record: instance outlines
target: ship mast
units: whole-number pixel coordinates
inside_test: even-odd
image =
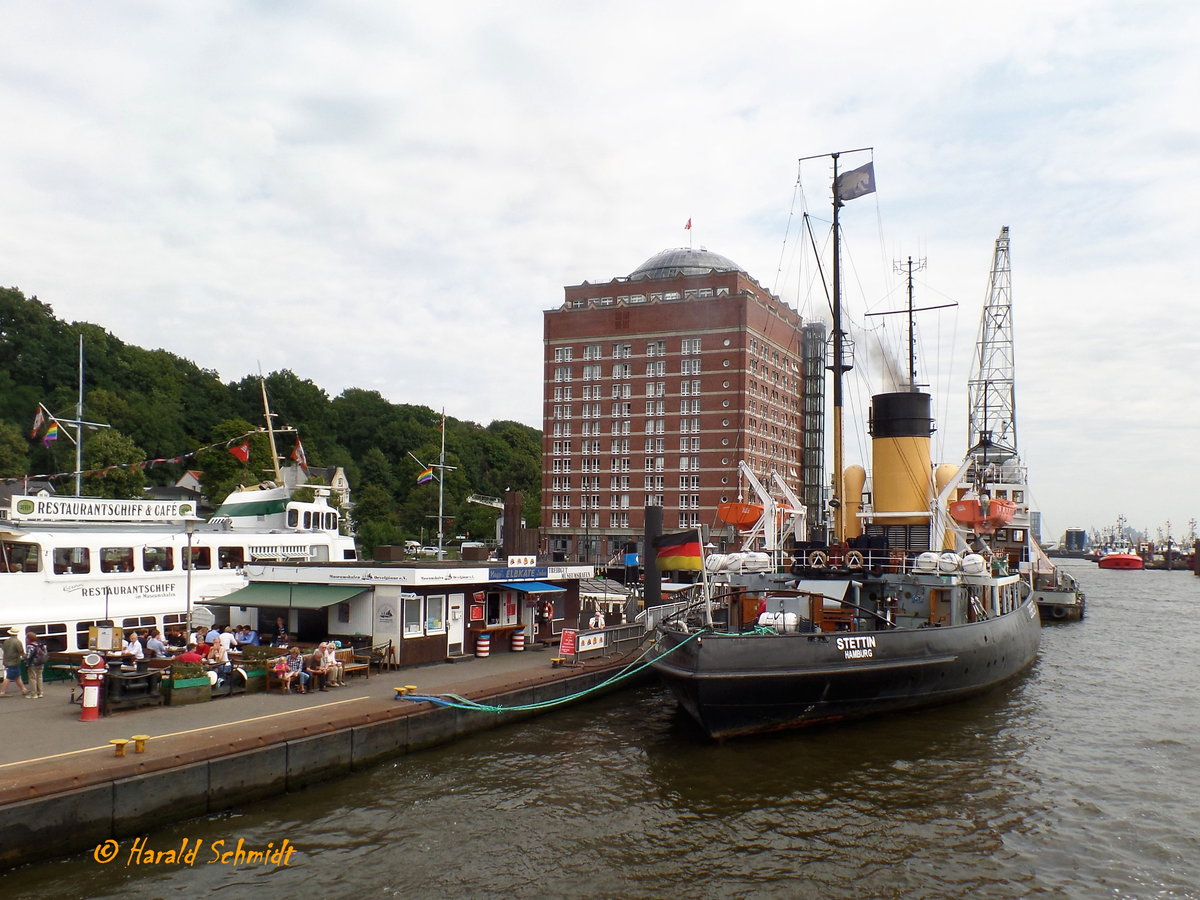
[[[833,207],[832,306],[831,352],[826,368],[832,372],[833,415],[832,428],[833,456],[833,472],[832,495],[828,503],[833,513],[833,543],[840,544],[844,542],[846,530],[844,509],[843,384],[844,373],[853,368],[851,358],[854,346],[843,329],[841,310],[840,244],[839,211],[844,202],[875,191],[872,162],[838,176],[838,161],[842,152],[853,153],[868,151],[874,148],[867,147],[854,150],[837,152],[801,158],[799,162],[829,156],[833,163],[832,198]]]
[[[994,462],[1017,454],[1017,441],[1015,407],[1015,367],[1008,226],[1003,226],[996,240],[987,301],[981,321],[975,356],[975,376],[968,383],[969,420],[967,445],[972,456],[986,463],[990,451]]]

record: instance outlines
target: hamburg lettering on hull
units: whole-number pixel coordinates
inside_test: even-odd
[[[843,651],[845,659],[864,659],[873,657],[873,650],[877,644],[874,636],[841,637],[836,639],[836,648]]]

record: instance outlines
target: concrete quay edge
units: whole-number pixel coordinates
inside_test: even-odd
[[[149,721],[155,710],[141,710],[109,717],[100,723],[58,722],[53,727],[63,733],[62,752],[0,764],[0,871],[31,862],[87,851],[105,840],[133,836],[156,827],[226,809],[355,772],[392,757],[427,749],[468,734],[495,728],[540,714],[538,710],[497,714],[394,699],[393,683],[418,682],[420,694],[450,693],[490,705],[515,706],[548,701],[595,689],[620,671],[629,659],[597,659],[576,667],[551,668],[546,654],[513,655],[490,672],[485,660],[461,673],[417,669],[371,676],[374,687],[342,696],[332,690],[327,701],[241,720],[229,718],[243,712],[236,697],[199,704],[198,727],[150,738],[143,754],[134,753],[132,743],[121,758],[106,743],[109,732],[121,734]],[[648,671],[601,688],[605,694],[649,678]],[[22,718],[42,711],[21,707]]]

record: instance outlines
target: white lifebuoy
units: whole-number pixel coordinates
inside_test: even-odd
[[[863,569],[865,562],[862,552],[855,550],[851,550],[846,555],[845,560],[846,564],[849,569]]]
[[[808,566],[817,569],[825,568],[828,563],[828,557],[822,551],[814,551],[808,555]]]

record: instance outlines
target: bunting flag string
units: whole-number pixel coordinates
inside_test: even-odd
[[[230,439],[201,447],[176,457],[148,459],[126,464],[116,464],[80,472],[74,471],[0,478],[0,483],[11,484],[31,480],[54,482],[73,478],[77,475],[84,477],[104,477],[113,471],[127,469],[132,470],[152,468],[161,465],[176,465],[181,464],[207,450],[222,448],[232,451],[237,443],[261,432],[256,430]]]

